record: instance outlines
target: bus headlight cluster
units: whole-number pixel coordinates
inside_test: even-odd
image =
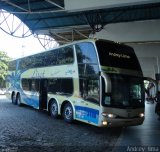
[[[139,117],[143,118],[145,116],[144,113],[140,113],[139,116]]]
[[[108,114],[107,117],[110,118],[116,118],[116,115],[114,114]]]
[[[108,124],[107,121],[102,121],[102,124],[105,126]]]
[[[109,114],[104,112],[103,111],[102,116],[109,118],[116,118],[116,115],[114,114]]]

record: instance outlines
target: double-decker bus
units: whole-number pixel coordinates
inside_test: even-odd
[[[73,120],[77,120],[97,126],[103,127],[139,125],[143,123],[144,119],[144,91],[143,76],[141,68],[133,49],[131,47],[110,41],[97,39],[88,39],[61,46],[58,48],[15,60],[10,62],[8,75],[6,80],[7,86],[7,96],[11,99],[13,104],[19,105],[24,104],[29,105],[37,109],[47,110],[50,115],[54,118],[57,118],[60,114],[66,122],[72,122]]]

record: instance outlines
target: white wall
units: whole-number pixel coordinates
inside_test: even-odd
[[[160,41],[160,20],[153,20],[151,21],[143,21],[133,22],[123,23],[109,24],[105,26],[103,30],[98,33],[96,33],[96,37],[101,38],[103,38],[120,42],[137,42],[156,41]]]
[[[126,6],[131,5],[152,3],[159,2],[158,0],[64,0],[65,4],[65,9],[69,11],[77,11],[88,10],[97,9],[108,8],[115,7]]]
[[[136,55],[137,55],[140,62],[141,68],[142,66],[143,73],[145,77],[150,77],[154,79],[155,79],[155,73],[158,73],[158,70],[160,70],[159,65],[160,67],[160,42],[158,45],[158,43],[156,44],[128,44],[134,48]],[[158,60],[158,64],[157,62]]]

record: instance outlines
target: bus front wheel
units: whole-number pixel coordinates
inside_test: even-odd
[[[66,103],[63,110],[63,117],[65,121],[70,123],[73,122],[73,109],[71,104],[70,103]]]

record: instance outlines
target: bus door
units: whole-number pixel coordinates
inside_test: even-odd
[[[39,108],[42,109],[47,109],[47,80],[45,79],[41,79],[40,82],[40,89],[39,93],[40,91],[39,100]]]

